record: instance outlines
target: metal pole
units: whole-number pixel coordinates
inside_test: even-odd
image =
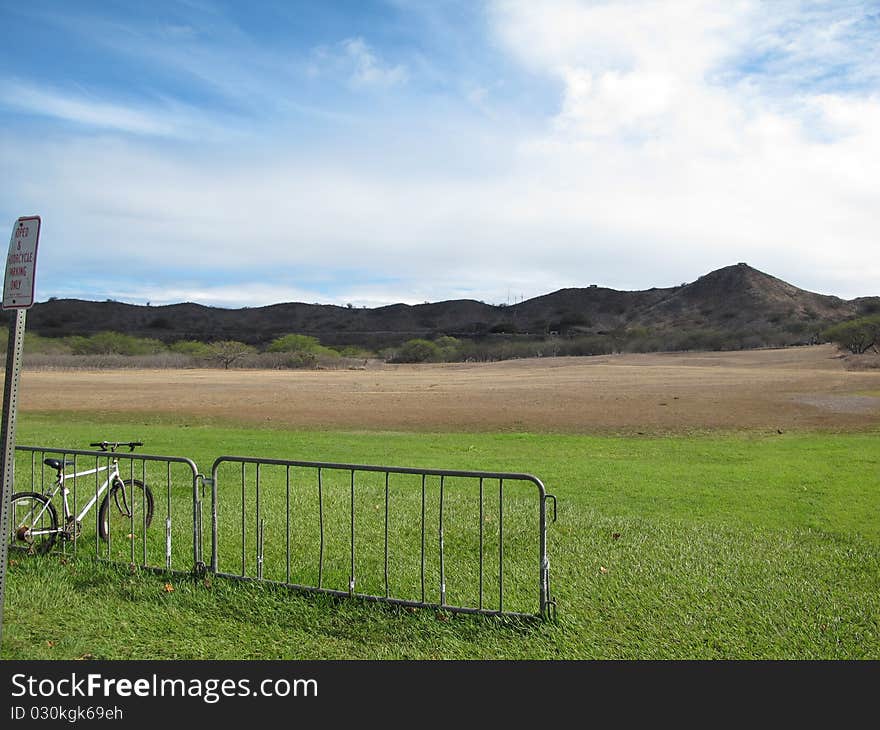
[[[2,478],[2,501],[0,505],[0,569],[0,644],[2,644],[3,609],[5,597],[5,582],[8,563],[8,550],[11,502],[14,480],[15,439],[17,398],[22,361],[23,344],[27,309],[17,309],[15,320],[10,322],[4,389],[2,423],[2,446],[0,446],[0,478]]]

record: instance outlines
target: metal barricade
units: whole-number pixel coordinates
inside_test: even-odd
[[[15,493],[35,493],[34,504],[42,496],[51,498],[51,511],[59,528],[57,539],[52,540],[51,550],[75,555],[93,544],[95,557],[112,562],[170,572],[188,572],[203,569],[201,476],[195,463],[190,459],[119,451],[115,452],[51,448],[39,446],[16,446]],[[63,484],[58,484],[59,464],[65,474]],[[69,518],[65,519],[64,500],[69,505]],[[118,479],[127,486],[113,490]],[[18,547],[14,534],[9,546]],[[55,460],[55,466],[47,464],[46,459]],[[52,521],[44,517],[43,525]],[[23,541],[20,546],[27,548],[28,543]]]
[[[208,483],[211,488],[211,553],[208,570],[225,577],[271,582],[302,590],[408,606],[481,614],[550,618],[556,610],[551,596],[547,547],[548,502],[553,502],[552,521],[556,520],[556,501],[539,479],[529,474],[413,468],[223,456],[214,462]]]
[[[74,555],[93,546],[97,559],[155,570],[182,573],[209,571],[223,577],[281,584],[294,589],[400,605],[474,614],[552,618],[556,604],[551,595],[547,535],[548,520],[556,521],[556,499],[536,476],[520,473],[416,468],[226,456],[217,458],[207,479],[189,458],[134,453],[16,446],[15,493],[32,494],[30,501],[40,509],[51,502],[33,532],[55,535],[48,549]],[[210,486],[210,556],[204,558],[203,502],[205,486]],[[13,534],[10,547],[36,548],[35,544]]]

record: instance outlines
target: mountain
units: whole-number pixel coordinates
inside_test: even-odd
[[[371,309],[300,303],[287,303],[261,307],[228,309],[185,303],[163,306],[143,306],[110,301],[99,302],[57,298],[35,304],[28,314],[28,330],[47,337],[88,334],[109,330],[171,342],[182,339],[212,340],[233,339],[261,346],[281,335],[292,332],[316,336],[326,345],[345,344],[378,347],[398,344],[410,338],[449,335],[461,338],[561,336],[565,337],[652,336],[656,338],[705,337],[742,347],[771,343],[793,345],[813,340],[821,329],[835,322],[880,310],[880,296],[849,300],[805,291],[742,263],[711,272],[688,284],[640,291],[620,291],[596,286],[563,289],[512,305],[493,305],[468,299],[411,305],[399,304]]]

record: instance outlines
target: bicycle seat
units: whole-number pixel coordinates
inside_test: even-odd
[[[59,471],[63,470],[65,466],[70,466],[74,465],[74,461],[49,458],[45,458],[43,463],[48,466]]]

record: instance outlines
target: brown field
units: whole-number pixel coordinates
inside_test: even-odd
[[[721,353],[686,353],[531,359],[482,364],[386,365],[362,370],[278,371],[190,369],[186,370],[25,371],[21,377],[21,412],[158,413],[199,422],[217,420],[296,427],[386,430],[499,430],[587,432],[677,432],[707,429],[865,429],[880,426],[880,369],[851,370],[831,345],[788,349]]]

